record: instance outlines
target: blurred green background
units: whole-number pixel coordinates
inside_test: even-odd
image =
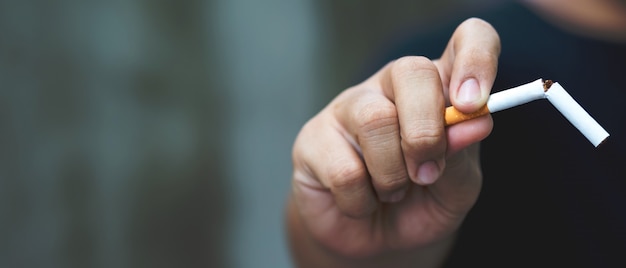
[[[340,91],[356,82],[372,54],[405,28],[426,28],[462,9],[477,8],[495,1],[433,1],[331,0],[313,1],[191,0],[35,1],[2,0],[0,10],[0,267],[291,267],[283,229],[283,206],[290,188],[291,170],[290,149],[300,127]]]

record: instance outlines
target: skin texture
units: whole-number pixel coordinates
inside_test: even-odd
[[[444,128],[443,110],[448,105],[453,105],[462,112],[469,113],[476,111],[485,104],[496,75],[500,44],[498,34],[487,22],[473,18],[462,23],[453,34],[441,58],[434,60],[417,56],[400,58],[388,64],[367,80],[342,92],[314,117],[303,126],[294,143],[292,156],[294,169],[291,194],[286,211],[289,237],[295,263],[300,267],[434,267],[440,264],[453,241],[455,232],[477,199],[482,181],[479,160],[478,142],[488,136],[492,128],[491,116],[487,115]]]

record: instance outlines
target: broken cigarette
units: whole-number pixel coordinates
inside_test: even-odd
[[[609,134],[568,94],[562,86],[549,80],[538,79],[532,82],[509,89],[498,92],[490,95],[487,104],[474,113],[466,114],[459,111],[452,106],[446,108],[444,114],[446,127],[450,125],[481,116],[510,108],[536,100],[546,98],[551,103],[596,147],[608,138]]]
[[[564,117],[573,125],[596,147],[608,138],[609,134],[571,97],[559,83],[554,83],[546,93],[546,97],[551,104],[558,110],[559,110]]]

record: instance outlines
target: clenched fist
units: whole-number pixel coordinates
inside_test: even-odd
[[[454,238],[454,234],[475,202],[480,191],[482,178],[480,168],[478,143],[490,133],[492,126],[491,116],[485,116],[444,128],[443,110],[446,106],[453,105],[460,111],[469,113],[477,110],[486,103],[497,71],[500,42],[496,31],[485,21],[473,18],[462,23],[453,34],[441,58],[434,60],[417,56],[404,57],[391,62],[365,81],[342,92],[314,117],[303,126],[293,145],[293,185],[287,211],[290,242],[296,263],[303,267],[372,267],[435,266],[441,263]]]

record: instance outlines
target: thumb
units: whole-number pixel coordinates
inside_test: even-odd
[[[448,45],[441,58],[441,67],[445,69],[444,73],[450,76],[443,79],[449,79],[449,91],[450,101],[455,108],[464,113],[470,113],[475,111],[482,107],[486,103],[497,72],[498,59],[500,52],[500,40],[498,35],[494,28],[486,22],[480,19],[473,18],[465,21],[456,29]]]

